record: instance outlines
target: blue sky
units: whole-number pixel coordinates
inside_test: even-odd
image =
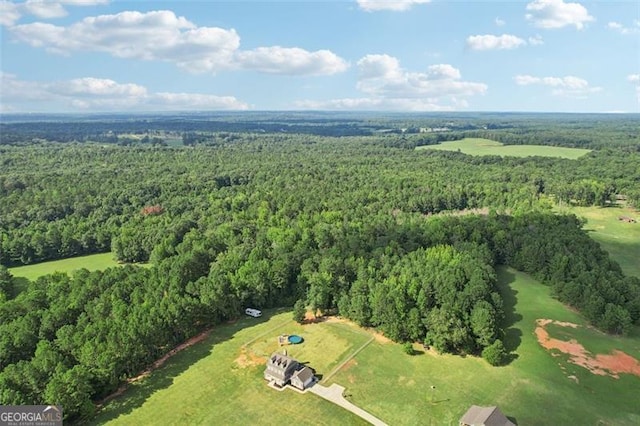
[[[640,1],[573,1],[569,0],[491,1],[416,0],[234,1],[0,0],[1,47],[0,76],[0,112],[58,112],[240,110],[487,111],[640,112]]]

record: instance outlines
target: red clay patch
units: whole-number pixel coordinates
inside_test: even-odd
[[[574,339],[567,341],[551,338],[545,327],[550,323],[563,327],[578,328],[577,324],[561,322],[547,319],[538,319],[535,331],[538,341],[545,349],[549,350],[554,349],[562,353],[569,355],[569,362],[587,369],[594,374],[601,375],[607,375],[615,378],[619,378],[619,373],[633,374],[640,377],[640,362],[631,356],[619,350],[615,350],[610,354],[599,354],[593,355]]]

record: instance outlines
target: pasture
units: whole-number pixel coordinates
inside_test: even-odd
[[[574,214],[579,217],[584,218],[587,222],[584,228],[594,240],[598,242],[620,265],[625,274],[640,277],[640,213],[630,208],[613,206],[604,208],[598,207],[558,207],[559,211]],[[622,216],[635,218],[638,223],[628,223],[618,219]]]
[[[465,139],[455,141],[445,142],[435,145],[428,145],[416,147],[417,150],[428,149],[450,151],[458,151],[465,154],[477,156],[490,155],[500,156],[523,157],[537,156],[576,159],[590,152],[588,149],[584,149],[561,147],[537,145],[504,145],[499,142],[487,139],[477,138],[463,138]]]
[[[640,389],[640,377],[621,373],[618,378],[596,375],[584,368],[569,362],[566,355],[542,348],[535,333],[537,319],[548,319],[571,322],[581,326],[575,329],[549,326],[547,330],[552,337],[565,340],[573,337],[594,353],[608,353],[617,348],[636,358],[640,358],[640,333],[636,328],[633,335],[625,338],[608,336],[586,326],[581,316],[553,299],[548,288],[526,275],[507,268],[499,268],[499,279],[507,313],[505,344],[512,352],[512,361],[504,367],[491,367],[483,359],[437,354],[414,344],[417,355],[410,356],[404,353],[401,346],[347,322],[334,320],[304,325],[293,323],[290,312],[281,312],[258,319],[243,318],[233,324],[217,327],[207,340],[180,353],[146,379],[131,386],[124,395],[109,402],[94,423],[133,424],[181,423],[198,424],[300,423],[305,424],[358,424],[361,420],[312,394],[302,395],[292,391],[277,392],[267,387],[262,377],[266,356],[278,348],[277,336],[283,333],[297,333],[305,338],[304,344],[286,346],[288,353],[315,368],[325,385],[336,383],[346,386],[346,398],[389,424],[398,425],[429,424],[455,424],[470,405],[499,405],[503,412],[521,424],[603,424],[632,425],[640,423],[640,410],[636,399]]]
[[[45,262],[29,265],[9,268],[9,272],[15,277],[34,280],[41,276],[57,272],[69,273],[79,269],[85,268],[90,271],[101,270],[120,265],[115,261],[113,253],[101,253]]]

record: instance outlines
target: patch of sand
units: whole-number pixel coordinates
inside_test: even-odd
[[[252,367],[266,364],[266,358],[261,356],[256,355],[253,351],[247,350],[247,348],[243,347],[239,356],[234,360],[239,367],[244,368]]]
[[[379,343],[385,344],[392,343],[393,341],[385,336],[380,332],[376,331],[372,329],[370,331],[373,335],[376,341]]]
[[[619,378],[619,373],[633,374],[640,377],[640,362],[631,356],[619,350],[615,350],[610,354],[599,354],[593,355],[574,339],[567,341],[556,339],[551,337],[545,327],[549,324],[553,324],[565,327],[577,328],[577,324],[559,322],[547,319],[538,319],[535,331],[538,341],[545,349],[550,350],[554,349],[562,353],[569,355],[569,362],[587,369],[592,373],[598,375],[607,375],[615,378]]]

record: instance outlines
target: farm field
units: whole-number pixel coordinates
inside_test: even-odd
[[[625,274],[640,277],[640,213],[630,208],[620,207],[608,207],[604,208],[596,207],[566,207],[558,209],[562,212],[572,213],[587,220],[585,227],[591,237],[600,243],[620,265]],[[627,223],[618,219],[622,216],[635,218],[638,223]]]
[[[504,145],[499,142],[487,139],[477,138],[466,138],[456,141],[445,142],[435,145],[430,145],[420,146],[416,148],[420,150],[425,149],[429,149],[451,151],[459,151],[466,154],[479,156],[486,155],[521,157],[538,156],[576,159],[590,152],[588,149],[584,149],[561,147],[537,145]]]
[[[8,268],[11,274],[15,277],[26,278],[30,280],[34,280],[41,276],[57,272],[62,272],[67,273],[84,268],[90,271],[101,270],[120,265],[114,258],[113,253],[102,253],[95,254],[39,263],[30,265]]]
[[[550,325],[546,329],[554,339],[576,338],[588,350],[604,354],[616,349],[640,359],[640,333],[636,328],[630,337],[622,338],[607,336],[586,326],[580,315],[551,298],[549,289],[526,275],[508,268],[499,268],[499,278],[507,314],[505,345],[515,351],[514,360],[507,366],[494,368],[480,358],[439,355],[415,345],[417,355],[407,356],[399,345],[349,323],[333,320],[300,326],[292,321],[289,311],[258,320],[243,318],[234,324],[217,327],[207,340],[180,353],[148,378],[134,385],[121,397],[110,402],[96,419],[94,423],[127,424],[153,424],[160,417],[165,424],[243,424],[252,423],[357,424],[360,419],[312,395],[301,395],[293,391],[277,392],[267,388],[262,376],[265,357],[278,347],[276,340],[281,333],[298,333],[306,339],[300,346],[286,346],[289,354],[317,369],[325,386],[335,382],[345,386],[348,400],[390,424],[455,424],[470,405],[498,405],[505,414],[521,424],[638,424],[640,420],[636,397],[640,389],[640,377],[619,373],[619,378],[595,375],[588,370],[568,362],[568,356],[550,352],[541,346],[535,335],[536,321],[543,318],[570,322],[581,326],[575,329]],[[336,366],[341,366],[337,372],[328,377]],[[351,360],[350,355],[362,348]]]

